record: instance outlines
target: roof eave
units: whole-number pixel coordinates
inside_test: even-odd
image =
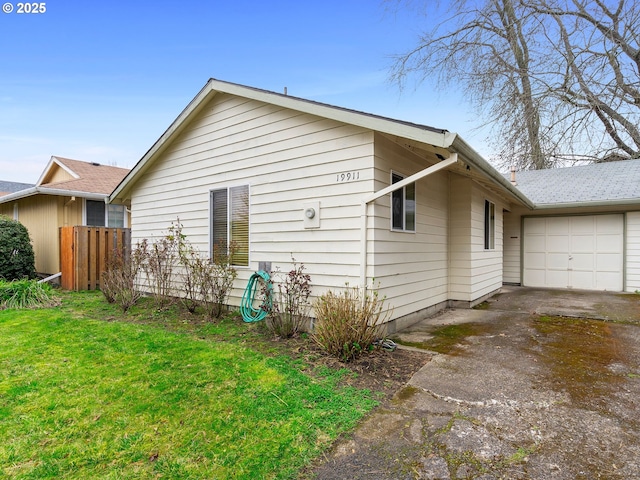
[[[569,202],[554,203],[535,204],[534,210],[547,210],[554,209],[577,208],[611,207],[631,206],[640,205],[640,198],[630,198],[626,199],[597,200],[591,201]]]
[[[525,206],[531,209],[535,209],[535,204],[492,166],[464,140],[460,136],[456,135],[452,141],[450,149],[460,154],[464,161],[481,172],[492,181],[506,190],[514,198]]]
[[[108,194],[80,191],[57,189],[42,187],[33,187],[31,188],[0,197],[0,204],[18,200],[39,194],[44,195],[75,197],[85,198],[91,200],[105,200],[108,196]]]
[[[11,193],[0,197],[0,204],[6,203],[28,197],[34,195],[38,193],[38,187],[32,187],[30,188]]]
[[[200,91],[115,189],[109,197],[109,202],[119,199],[124,200],[135,180],[143,173],[156,156],[160,154],[175,136],[181,133],[193,117],[204,107],[208,100],[218,93],[225,93],[263,102],[361,127],[410,139],[446,149],[456,135],[446,131],[418,126],[377,116],[277,93],[214,79],[210,79]]]

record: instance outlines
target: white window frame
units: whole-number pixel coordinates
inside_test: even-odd
[[[484,206],[484,250],[494,250],[495,246],[496,212],[495,203],[489,200],[485,199]]]
[[[126,206],[125,205],[113,204],[105,204],[105,226],[106,226],[110,228],[128,228],[128,222]],[[109,220],[110,220],[109,209],[111,207],[118,207],[122,209],[123,217],[123,223],[122,227],[109,227]]]
[[[390,226],[391,230],[396,232],[415,233],[416,229],[417,210],[416,207],[416,183],[413,182],[408,185],[390,193]],[[402,222],[402,226],[396,226],[394,220],[394,200],[400,196],[402,213],[400,213]],[[390,184],[398,183],[407,177],[399,172],[391,171],[390,180]],[[411,200],[413,203],[413,211],[406,208]],[[413,192],[413,200],[407,197]],[[410,221],[412,213],[412,223]],[[394,182],[394,176],[396,179]],[[408,223],[413,225],[407,225]]]
[[[232,197],[231,193],[233,189],[246,188],[247,200],[247,208],[246,212],[247,218],[247,239],[246,264],[234,264],[235,267],[244,268],[248,268],[251,263],[251,247],[250,249],[251,239],[250,210],[250,185],[246,184],[240,184],[238,185],[231,185],[227,187],[214,188],[209,191],[209,220],[210,224],[209,231],[209,251],[210,257],[213,257],[213,251],[216,242],[214,238],[214,196],[215,192],[226,192],[226,241],[227,245],[233,240],[232,229],[233,217],[232,219],[233,209]]]

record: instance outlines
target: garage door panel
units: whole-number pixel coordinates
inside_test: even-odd
[[[547,269],[560,269],[565,270],[568,268],[569,260],[568,256],[564,253],[548,253],[547,255],[541,254],[542,258],[543,257],[541,265],[545,265],[545,260]],[[546,260],[543,259],[546,257]]]
[[[579,217],[570,217],[569,221],[571,233],[572,235],[587,234],[591,235],[594,231],[595,219],[591,216],[583,216]]]
[[[568,219],[565,218],[557,217],[555,222],[550,223],[546,222],[546,235],[555,235],[564,236],[568,234],[570,226]]]
[[[571,283],[570,287],[577,289],[584,289],[591,290],[596,288],[594,279],[595,280],[593,271],[586,272],[584,271],[576,271],[574,270],[571,274]]]
[[[586,270],[591,272],[595,270],[595,255],[592,253],[572,253],[570,259],[569,263],[569,267],[575,271],[577,270],[584,271]]]
[[[571,236],[570,250],[563,250],[566,252],[576,253],[593,252],[596,246],[595,241],[593,234],[588,236],[584,235]]]
[[[544,253],[546,250],[546,240],[545,236],[537,235],[532,235],[530,238],[526,248],[526,252],[534,252]]]
[[[599,234],[610,234],[618,229],[620,220],[618,215],[603,215],[596,217],[596,232]]]
[[[546,235],[546,222],[544,218],[527,218],[526,220],[528,232],[532,236],[536,234]]]
[[[623,287],[623,216],[619,214],[613,215],[592,215],[582,216],[525,218],[524,223],[523,256],[523,284],[527,286],[586,289],[621,291]]]
[[[569,280],[568,271],[554,270],[547,270],[546,275],[546,286],[553,288],[567,288]]]
[[[546,251],[555,252],[564,252],[568,251],[569,245],[569,237],[566,235],[562,236],[553,234],[555,235],[550,235],[545,238]]]
[[[618,272],[620,268],[619,261],[619,254],[610,253],[612,254],[604,253],[598,253],[596,256],[596,270],[604,272]]]
[[[596,280],[596,290],[622,291],[623,285],[621,280],[617,272],[598,272],[598,276]]]

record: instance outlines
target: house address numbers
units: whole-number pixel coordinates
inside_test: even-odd
[[[339,183],[343,183],[352,181],[359,180],[360,176],[360,172],[358,171],[352,171],[350,172],[344,172],[336,174],[336,182]]]

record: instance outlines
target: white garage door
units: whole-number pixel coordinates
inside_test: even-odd
[[[594,215],[588,216],[524,218],[523,273],[523,285],[534,287],[568,288],[598,290],[623,291],[623,215]]]

